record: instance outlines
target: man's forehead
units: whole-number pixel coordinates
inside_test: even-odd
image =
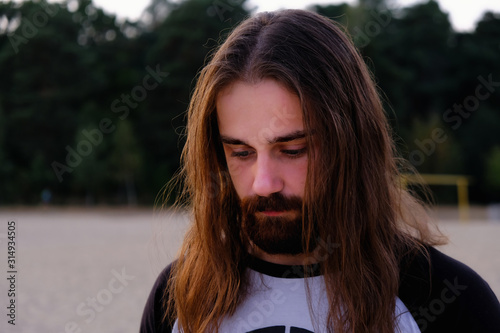
[[[216,107],[216,114],[220,132],[223,137],[247,142],[251,139],[258,139],[259,143],[268,143],[288,140],[289,135],[293,135],[297,137],[296,132],[303,132],[304,129],[300,99],[280,84],[272,80],[264,80],[260,82],[252,84],[241,81],[235,83],[225,89],[217,96]],[[301,133],[302,138],[305,133]]]

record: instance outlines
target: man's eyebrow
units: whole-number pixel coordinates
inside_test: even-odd
[[[282,136],[275,137],[268,141],[269,144],[282,143],[288,142],[299,139],[305,138],[307,135],[305,131],[301,130],[300,131],[296,131]],[[245,145],[249,146],[249,144],[242,140],[223,135],[220,136],[222,143],[230,145]]]
[[[247,143],[241,140],[234,138],[226,136],[221,135],[220,137],[222,142],[222,143],[232,145],[248,145]]]
[[[306,132],[302,130],[298,131],[296,131],[282,136],[276,137],[269,141],[267,141],[271,144],[278,143],[282,143],[291,141],[304,138],[306,137]]]

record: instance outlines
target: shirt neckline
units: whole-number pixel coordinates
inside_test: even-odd
[[[256,257],[252,256],[250,258],[248,267],[253,270],[266,275],[278,278],[294,279],[321,276],[321,265],[318,263],[310,265],[305,266],[301,265],[285,265],[268,262]]]

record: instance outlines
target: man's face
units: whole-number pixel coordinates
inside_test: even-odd
[[[302,252],[301,243],[302,218],[301,211],[307,172],[308,156],[306,135],[303,124],[302,112],[298,96],[290,92],[273,80],[267,79],[255,84],[238,81],[221,91],[217,99],[217,113],[219,129],[229,172],[236,191],[241,201],[243,218],[242,226],[252,242],[267,253],[296,254]]]

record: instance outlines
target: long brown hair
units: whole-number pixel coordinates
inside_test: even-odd
[[[394,332],[395,324],[394,312],[399,283],[399,266],[402,254],[414,251],[424,251],[424,245],[437,243],[427,225],[425,210],[400,184],[399,165],[384,112],[376,88],[364,62],[350,40],[335,23],[317,14],[300,10],[285,10],[258,14],[240,24],[214,54],[200,74],[188,109],[187,140],[183,151],[181,179],[184,191],[181,200],[192,208],[194,222],[186,236],[168,288],[170,293],[169,314],[175,318],[183,332],[216,332],[223,317],[232,314],[244,296],[246,284],[245,274],[248,258],[247,247],[240,229],[241,214],[236,193],[229,176],[219,136],[216,117],[216,97],[221,90],[237,80],[254,83],[264,79],[274,79],[299,97],[301,102],[305,129],[314,134],[308,138],[310,147],[308,173],[304,198],[304,249],[312,240],[321,239],[337,244],[338,248],[330,252],[321,265],[330,304],[327,327],[338,332]]]

